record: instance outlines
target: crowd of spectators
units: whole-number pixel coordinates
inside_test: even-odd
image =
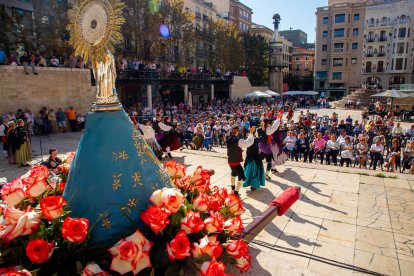
[[[407,170],[414,173],[414,125],[407,129],[403,129],[400,123],[387,116],[376,116],[359,121],[349,116],[345,118],[338,118],[337,114],[333,112],[331,116],[318,116],[317,109],[305,112],[301,111],[294,117],[294,111],[301,101],[309,101],[313,105],[317,105],[317,100],[306,98],[293,98],[280,101],[247,102],[243,101],[230,102],[223,100],[214,101],[208,104],[198,104],[191,107],[182,103],[178,104],[169,103],[157,106],[151,113],[156,114],[162,114],[169,117],[177,132],[180,136],[183,147],[188,147],[197,135],[204,141],[197,149],[211,150],[215,146],[224,147],[226,137],[232,125],[237,124],[243,135],[247,135],[250,126],[260,126],[264,119],[274,120],[279,110],[284,109],[284,122],[279,130],[284,134],[284,151],[291,161],[318,162],[322,164],[385,170],[393,172]],[[153,116],[145,116],[145,111],[140,106],[127,108],[128,113],[138,121],[146,118],[151,120]]]

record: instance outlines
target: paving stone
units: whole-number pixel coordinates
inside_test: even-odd
[[[355,250],[354,261],[354,265],[360,267],[379,273],[390,275],[400,275],[398,260],[395,258],[385,256],[359,250]]]
[[[397,258],[394,239],[392,232],[384,231],[361,226],[357,226],[356,232],[355,249],[376,254],[390,257]]]
[[[355,244],[355,239],[356,225],[349,224],[345,223],[337,222],[325,219],[322,223],[321,229],[316,241],[323,241],[341,245],[341,246],[354,248]]]

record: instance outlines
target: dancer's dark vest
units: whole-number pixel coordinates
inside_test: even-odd
[[[243,150],[239,147],[238,142],[239,142],[239,138],[233,135],[229,137],[226,142],[227,146],[227,150],[228,160],[229,163],[234,163],[241,162],[243,161],[243,157],[242,154]]]

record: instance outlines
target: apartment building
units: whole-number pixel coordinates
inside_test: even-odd
[[[259,35],[264,37],[266,42],[267,43],[271,42],[273,38],[274,34],[274,31],[266,26],[253,23],[252,22],[252,26],[250,30],[250,34],[255,35]]]
[[[365,25],[362,61],[362,83],[368,85],[375,85],[387,89],[395,88],[399,89],[401,85],[413,83],[413,52],[414,44],[413,40],[414,34],[414,1],[410,0],[369,0],[367,4],[365,16]]]
[[[307,44],[307,33],[299,29],[297,30],[289,30],[279,31],[279,34],[283,36],[292,42],[293,46],[298,47],[305,47]]]
[[[252,16],[253,12],[251,8],[237,0],[230,0],[229,3],[229,21],[235,23],[238,27],[241,32],[249,32],[250,29],[252,25]]]
[[[329,1],[330,5],[326,7],[317,8],[316,16],[317,18],[317,25],[315,55],[315,87],[316,91],[323,92],[329,96],[340,97],[349,93],[349,91],[360,87],[361,83],[362,52],[363,50],[363,36],[365,21],[365,1]]]
[[[313,75],[314,63],[314,51],[311,49],[296,47],[294,45],[292,52],[292,75],[301,78],[310,77]]]

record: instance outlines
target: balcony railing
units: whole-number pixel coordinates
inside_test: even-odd
[[[197,81],[204,80],[225,80],[229,81],[232,80],[232,76],[219,76],[201,73],[192,74],[190,73],[168,72],[150,71],[144,70],[146,71],[140,70],[117,70],[117,80],[134,80],[132,79],[140,80],[193,80]]]
[[[373,57],[373,54],[372,53],[368,53],[364,55],[367,57]]]
[[[208,21],[209,19],[210,18],[206,15],[203,15],[203,21]]]
[[[387,41],[387,38],[385,37],[380,37],[379,41],[382,42]]]
[[[367,40],[366,40],[368,43],[373,42],[376,40],[373,38],[367,38]]]

